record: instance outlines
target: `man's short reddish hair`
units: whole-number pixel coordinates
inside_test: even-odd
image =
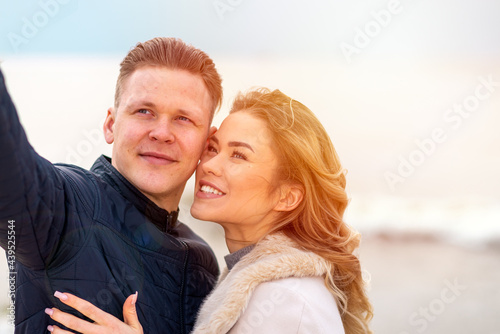
[[[143,66],[160,66],[175,70],[185,70],[192,74],[200,76],[204,82],[212,100],[211,120],[215,112],[222,105],[222,80],[215,67],[213,60],[204,52],[175,38],[158,37],[142,43],[138,43],[127,55],[120,64],[120,71],[116,85],[115,98],[115,108],[119,106],[122,89],[124,84],[134,71]]]

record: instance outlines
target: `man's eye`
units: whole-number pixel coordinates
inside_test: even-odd
[[[149,110],[145,109],[141,109],[137,111],[139,112],[137,113],[146,114],[151,113]]]
[[[190,119],[186,117],[182,116],[179,116],[178,119],[182,121],[190,121]]]

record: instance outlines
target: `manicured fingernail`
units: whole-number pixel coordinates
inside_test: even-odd
[[[66,301],[68,298],[68,296],[63,293],[62,293],[58,291],[57,290],[54,294],[54,296],[58,298],[63,301]]]
[[[54,327],[52,325],[48,325],[47,328],[47,329],[49,332],[53,332],[54,331]]]
[[[131,304],[134,305],[135,305],[136,302],[138,297],[138,292],[137,290],[132,300]]]
[[[46,308],[45,311],[46,314],[50,316],[52,316],[54,312],[51,308]]]

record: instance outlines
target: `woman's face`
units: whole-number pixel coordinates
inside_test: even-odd
[[[262,120],[256,118],[246,111],[240,111],[230,115],[224,120],[219,129],[210,139],[209,146],[203,154],[196,172],[195,198],[191,210],[193,217],[200,219],[219,223],[228,231],[229,229],[250,231],[256,235],[263,233],[268,229],[276,213],[273,209],[279,200],[278,191],[273,191],[272,187],[278,164],[277,158],[272,149],[272,143],[270,134]]]

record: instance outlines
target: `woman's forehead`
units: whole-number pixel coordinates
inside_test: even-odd
[[[228,142],[231,141],[240,141],[255,145],[272,145],[270,134],[266,124],[262,119],[258,118],[247,112],[242,111],[230,114],[222,123],[215,135],[217,139]]]

